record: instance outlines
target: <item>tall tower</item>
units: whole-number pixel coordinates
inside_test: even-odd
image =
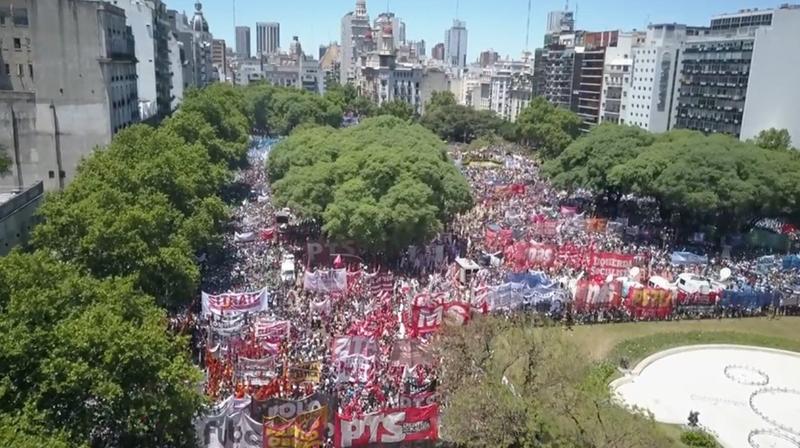
[[[446,31],[445,36],[445,59],[446,63],[454,67],[462,68],[466,66],[467,48],[467,31],[465,22],[457,19],[455,19],[451,28]]]
[[[366,0],[357,0],[355,10],[347,13],[343,16],[341,24],[340,81],[342,84],[351,83],[355,80],[357,70],[360,65],[360,59],[366,37],[371,34],[371,28],[366,7]]]

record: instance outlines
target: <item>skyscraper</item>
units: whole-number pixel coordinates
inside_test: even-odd
[[[276,22],[257,22],[257,37],[256,41],[257,47],[257,54],[260,56],[264,54],[272,54],[276,53],[280,47],[280,24]]]
[[[235,31],[236,35],[235,43],[236,47],[236,54],[241,58],[249,58],[251,55],[251,32],[250,27],[246,26],[237,26]]]
[[[371,35],[371,28],[367,12],[365,0],[357,0],[355,11],[349,12],[342,18],[341,29],[341,50],[340,81],[342,84],[351,83],[355,80],[356,74],[356,69],[360,63],[360,55],[363,49],[364,41],[367,35]]]
[[[445,34],[445,60],[447,64],[456,67],[462,67],[466,66],[467,48],[467,31],[465,22],[455,19],[452,26]]]

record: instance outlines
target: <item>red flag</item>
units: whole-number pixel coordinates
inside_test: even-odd
[[[343,267],[343,261],[340,253],[335,259],[333,264],[334,268],[336,268],[338,269]]]

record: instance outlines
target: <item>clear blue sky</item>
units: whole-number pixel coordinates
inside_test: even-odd
[[[776,7],[785,0],[583,0],[577,3],[577,28],[594,31],[618,29],[645,29],[648,23],[673,22],[707,26],[713,14],[732,12],[745,8],[763,8]],[[341,17],[355,7],[355,0],[236,0],[236,25],[251,26],[252,48],[255,52],[255,23],[259,21],[278,21],[281,25],[281,46],[286,50],[293,35],[297,35],[307,54],[316,54],[318,45],[340,40]],[[468,60],[475,60],[482,50],[492,48],[503,56],[518,57],[524,49],[528,0],[460,0],[458,16],[468,24]],[[456,15],[456,0],[389,0],[389,9],[406,22],[407,40],[426,40],[428,54],[435,43],[444,41],[444,32],[451,24]],[[233,0],[203,0],[203,9],[213,35],[226,40],[227,46],[234,47]],[[541,45],[548,11],[564,9],[564,0],[533,0],[531,16],[530,49]],[[185,10],[190,17],[193,13],[195,0],[164,0],[170,9]],[[371,20],[387,8],[387,0],[366,0]],[[570,0],[570,9],[575,10],[576,0]]]

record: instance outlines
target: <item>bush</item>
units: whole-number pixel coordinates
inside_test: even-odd
[[[706,431],[697,429],[695,430],[689,430],[682,432],[680,439],[682,443],[690,447],[707,448],[717,448],[719,445],[714,437]]]

